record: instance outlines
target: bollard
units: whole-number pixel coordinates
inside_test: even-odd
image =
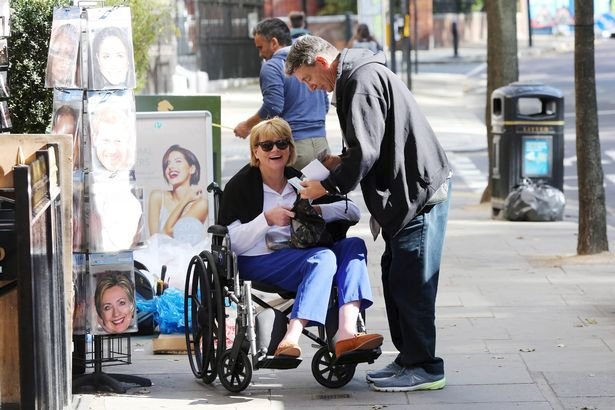
[[[453,22],[451,28],[452,26],[452,34],[454,53],[454,57],[458,57],[458,51],[459,39],[457,26],[457,22]]]

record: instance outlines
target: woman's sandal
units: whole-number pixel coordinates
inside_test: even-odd
[[[275,357],[279,357],[281,356],[286,357],[297,358],[301,356],[301,349],[298,344],[287,342],[281,342],[278,346],[274,354]]]

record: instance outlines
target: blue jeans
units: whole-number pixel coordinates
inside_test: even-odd
[[[287,291],[296,292],[295,300],[291,314],[291,318],[307,319],[311,324],[324,324],[334,280],[338,288],[338,306],[354,301],[360,301],[361,309],[365,309],[373,303],[366,262],[367,251],[364,241],[359,238],[352,237],[343,239],[335,243],[329,248],[319,247],[304,249],[282,249],[269,254],[257,256],[238,256],[238,266],[241,278],[277,286]]]
[[[432,375],[444,375],[444,364],[442,359],[435,356],[436,339],[435,316],[435,305],[442,251],[448,216],[449,199],[433,206],[413,219],[394,237],[384,232],[385,250],[381,260],[383,289],[388,320],[392,341],[400,353],[395,360],[399,365],[406,367],[420,367]]]

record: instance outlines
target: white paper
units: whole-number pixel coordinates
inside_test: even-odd
[[[301,170],[306,179],[313,180],[321,181],[325,179],[329,176],[330,172],[318,159],[314,159],[307,165]]]

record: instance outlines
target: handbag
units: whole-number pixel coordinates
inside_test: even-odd
[[[306,248],[320,246],[329,246],[333,244],[334,240],[331,234],[327,229],[327,224],[323,218],[316,211],[307,199],[303,199],[298,196],[293,206],[292,211],[296,215],[291,219],[290,228],[291,233],[290,238],[290,246],[294,248]]]

